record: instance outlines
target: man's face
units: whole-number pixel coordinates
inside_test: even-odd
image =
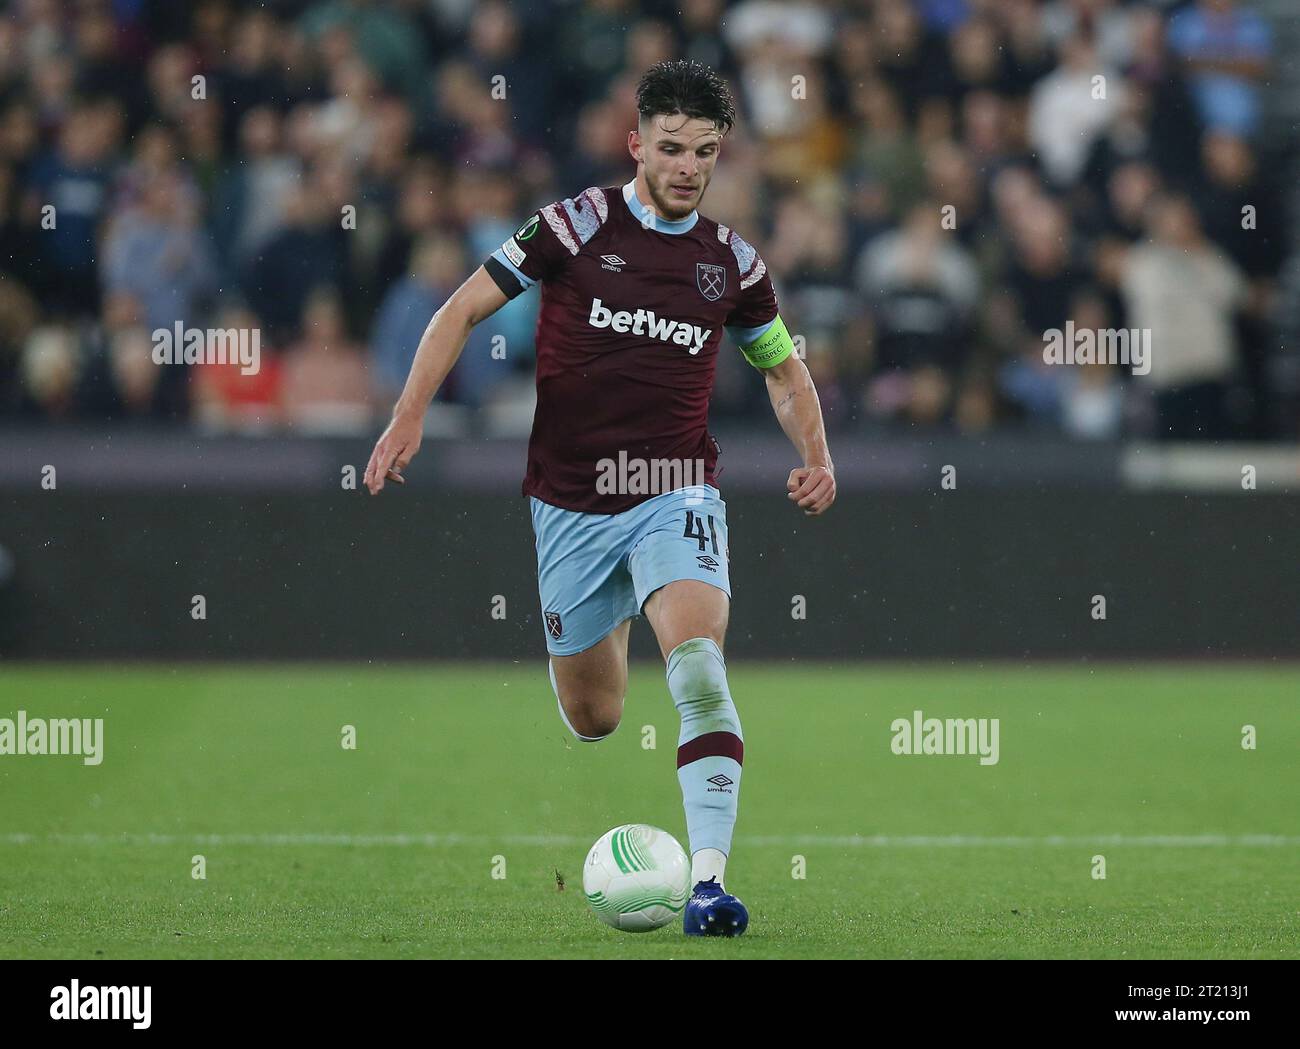
[[[719,152],[721,136],[716,125],[703,118],[688,118],[680,114],[669,115],[657,114],[640,120],[638,129],[629,134],[629,149],[643,169],[652,202],[660,215],[670,220],[685,218],[697,207],[711,179]]]

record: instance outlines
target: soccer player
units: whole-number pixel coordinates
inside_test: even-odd
[[[665,659],[667,686],[681,719],[677,763],[691,850],[693,891],[682,916],[687,935],[740,935],[749,923],[745,906],[722,885],[736,817],[743,758],[742,729],[728,685],[723,648],[730,601],[726,507],[713,477],[719,448],[707,430],[707,413],[724,329],[765,380],[774,412],[804,463],[788,474],[787,495],[806,515],[821,515],[835,499],[835,480],[817,394],[780,316],[770,276],[757,252],[733,230],[698,214],[725,136],[735,123],[735,106],[726,84],[705,65],[681,60],[658,63],[637,85],[638,123],[627,139],[637,175],[623,187],[594,188],[537,210],[440,308],[423,334],[404,390],[366,468],[365,485],[375,495],[387,481],[406,483],[401,473],[419,449],[424,412],[462,350],[471,329],[511,299],[540,283],[541,304],[536,333],[536,407],[522,492],[530,497],[543,621],[560,716],[578,741],[597,742],[614,732],[623,714],[630,618],[648,618]]]

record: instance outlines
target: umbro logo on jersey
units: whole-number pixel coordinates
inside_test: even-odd
[[[621,267],[628,264],[618,256],[613,254],[601,255],[603,264],[601,268],[615,272],[622,272]]]
[[[642,335],[686,347],[691,355],[698,354],[713,331],[687,323],[659,317],[652,311],[641,309],[615,312],[603,306],[601,298],[594,298],[588,320],[589,324],[598,329],[611,328],[616,332]]]

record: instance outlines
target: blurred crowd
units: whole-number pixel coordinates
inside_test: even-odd
[[[674,0],[662,3],[621,0],[14,0],[0,16],[0,418],[169,420],[220,428],[362,433],[392,406],[427,321],[453,290],[538,205],[635,174],[626,148],[639,72],[662,58],[692,56],[722,71],[737,93],[741,119],[726,141],[703,211],[751,239],[773,273],[788,329],[799,336],[832,429],[1028,429],[1094,440],[1133,434],[1188,438],[1292,436],[1275,387],[1277,279],[1296,239],[1282,197],[1293,156],[1263,135],[1277,50],[1268,21],[1238,0]],[[446,426],[528,427],[536,295],[524,295],[477,328],[437,401]],[[258,330],[262,364],[254,376],[222,364],[155,364],[153,331],[185,327]],[[1151,331],[1150,373],[1105,363],[1057,367],[1043,362],[1045,332],[1074,327]],[[715,421],[770,416],[763,384],[725,345],[715,398]]]

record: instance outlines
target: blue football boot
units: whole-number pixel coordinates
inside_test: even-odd
[[[684,910],[684,933],[689,936],[739,936],[745,932],[749,921],[747,909],[738,898],[725,892],[714,876],[706,881],[697,882]]]

